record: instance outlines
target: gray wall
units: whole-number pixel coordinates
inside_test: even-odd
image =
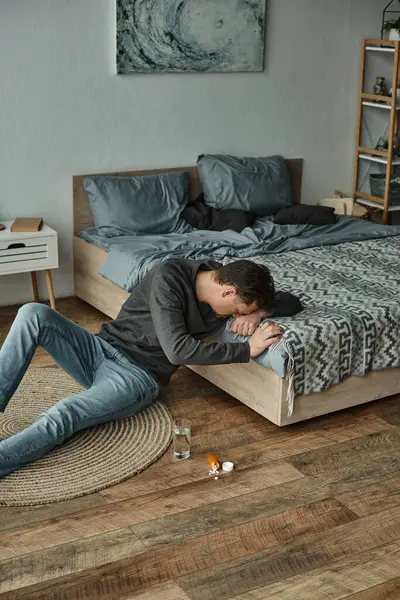
[[[263,155],[276,153],[305,159],[304,202],[315,203],[319,198],[331,195],[336,186],[351,192],[361,37],[379,36],[381,12],[385,0],[269,0],[265,72],[242,74],[171,74],[116,76],[115,71],[115,9],[113,0],[3,0],[0,4],[0,220],[20,216],[40,215],[60,233],[60,269],[54,275],[55,292],[58,296],[73,295],[71,238],[72,234],[71,175],[77,173],[193,164],[200,152]],[[29,275],[0,277],[0,304],[30,300],[31,295]]]

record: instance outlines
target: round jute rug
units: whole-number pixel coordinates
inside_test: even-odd
[[[166,451],[171,441],[173,423],[170,413],[164,404],[158,401],[135,416],[114,421],[80,431],[62,445],[55,448],[46,456],[0,479],[0,504],[11,506],[43,504],[79,497],[114,485],[144,470]],[[81,386],[59,368],[30,368],[4,413],[0,414],[0,439],[5,439],[25,428],[56,401],[82,390]]]

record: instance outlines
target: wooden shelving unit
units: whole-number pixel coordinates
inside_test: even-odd
[[[390,183],[395,167],[400,165],[400,157],[395,156],[393,152],[393,143],[398,130],[398,113],[400,107],[397,103],[397,86],[400,79],[399,75],[400,59],[400,42],[378,39],[363,39],[362,44],[360,85],[358,111],[356,149],[355,172],[353,194],[355,200],[360,204],[376,208],[382,212],[382,222],[387,224],[389,212],[400,210],[400,205],[390,205]],[[364,92],[366,59],[369,52],[381,52],[391,54],[393,58],[392,88],[393,92],[392,96],[380,96]],[[361,146],[362,124],[363,111],[364,107],[371,107],[387,111],[389,117],[388,138],[388,150],[384,151]],[[362,160],[386,165],[385,192],[382,198],[362,192],[358,189],[360,164]]]

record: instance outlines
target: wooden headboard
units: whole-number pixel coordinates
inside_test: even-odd
[[[148,170],[93,174],[77,175],[73,176],[73,205],[74,235],[86,228],[93,225],[93,218],[88,199],[83,186],[83,181],[87,176],[94,175],[132,176],[136,176],[176,171],[186,171],[190,173],[190,185],[189,192],[191,198],[195,198],[201,191],[201,187],[196,166],[184,167],[167,168]],[[287,159],[286,162],[290,173],[291,179],[293,203],[298,205],[301,201],[301,196],[303,165],[303,159]]]

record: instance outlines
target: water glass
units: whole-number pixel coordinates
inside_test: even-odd
[[[191,420],[180,418],[174,420],[173,431],[173,453],[175,458],[180,459],[185,459],[189,458],[190,454],[191,425]]]

